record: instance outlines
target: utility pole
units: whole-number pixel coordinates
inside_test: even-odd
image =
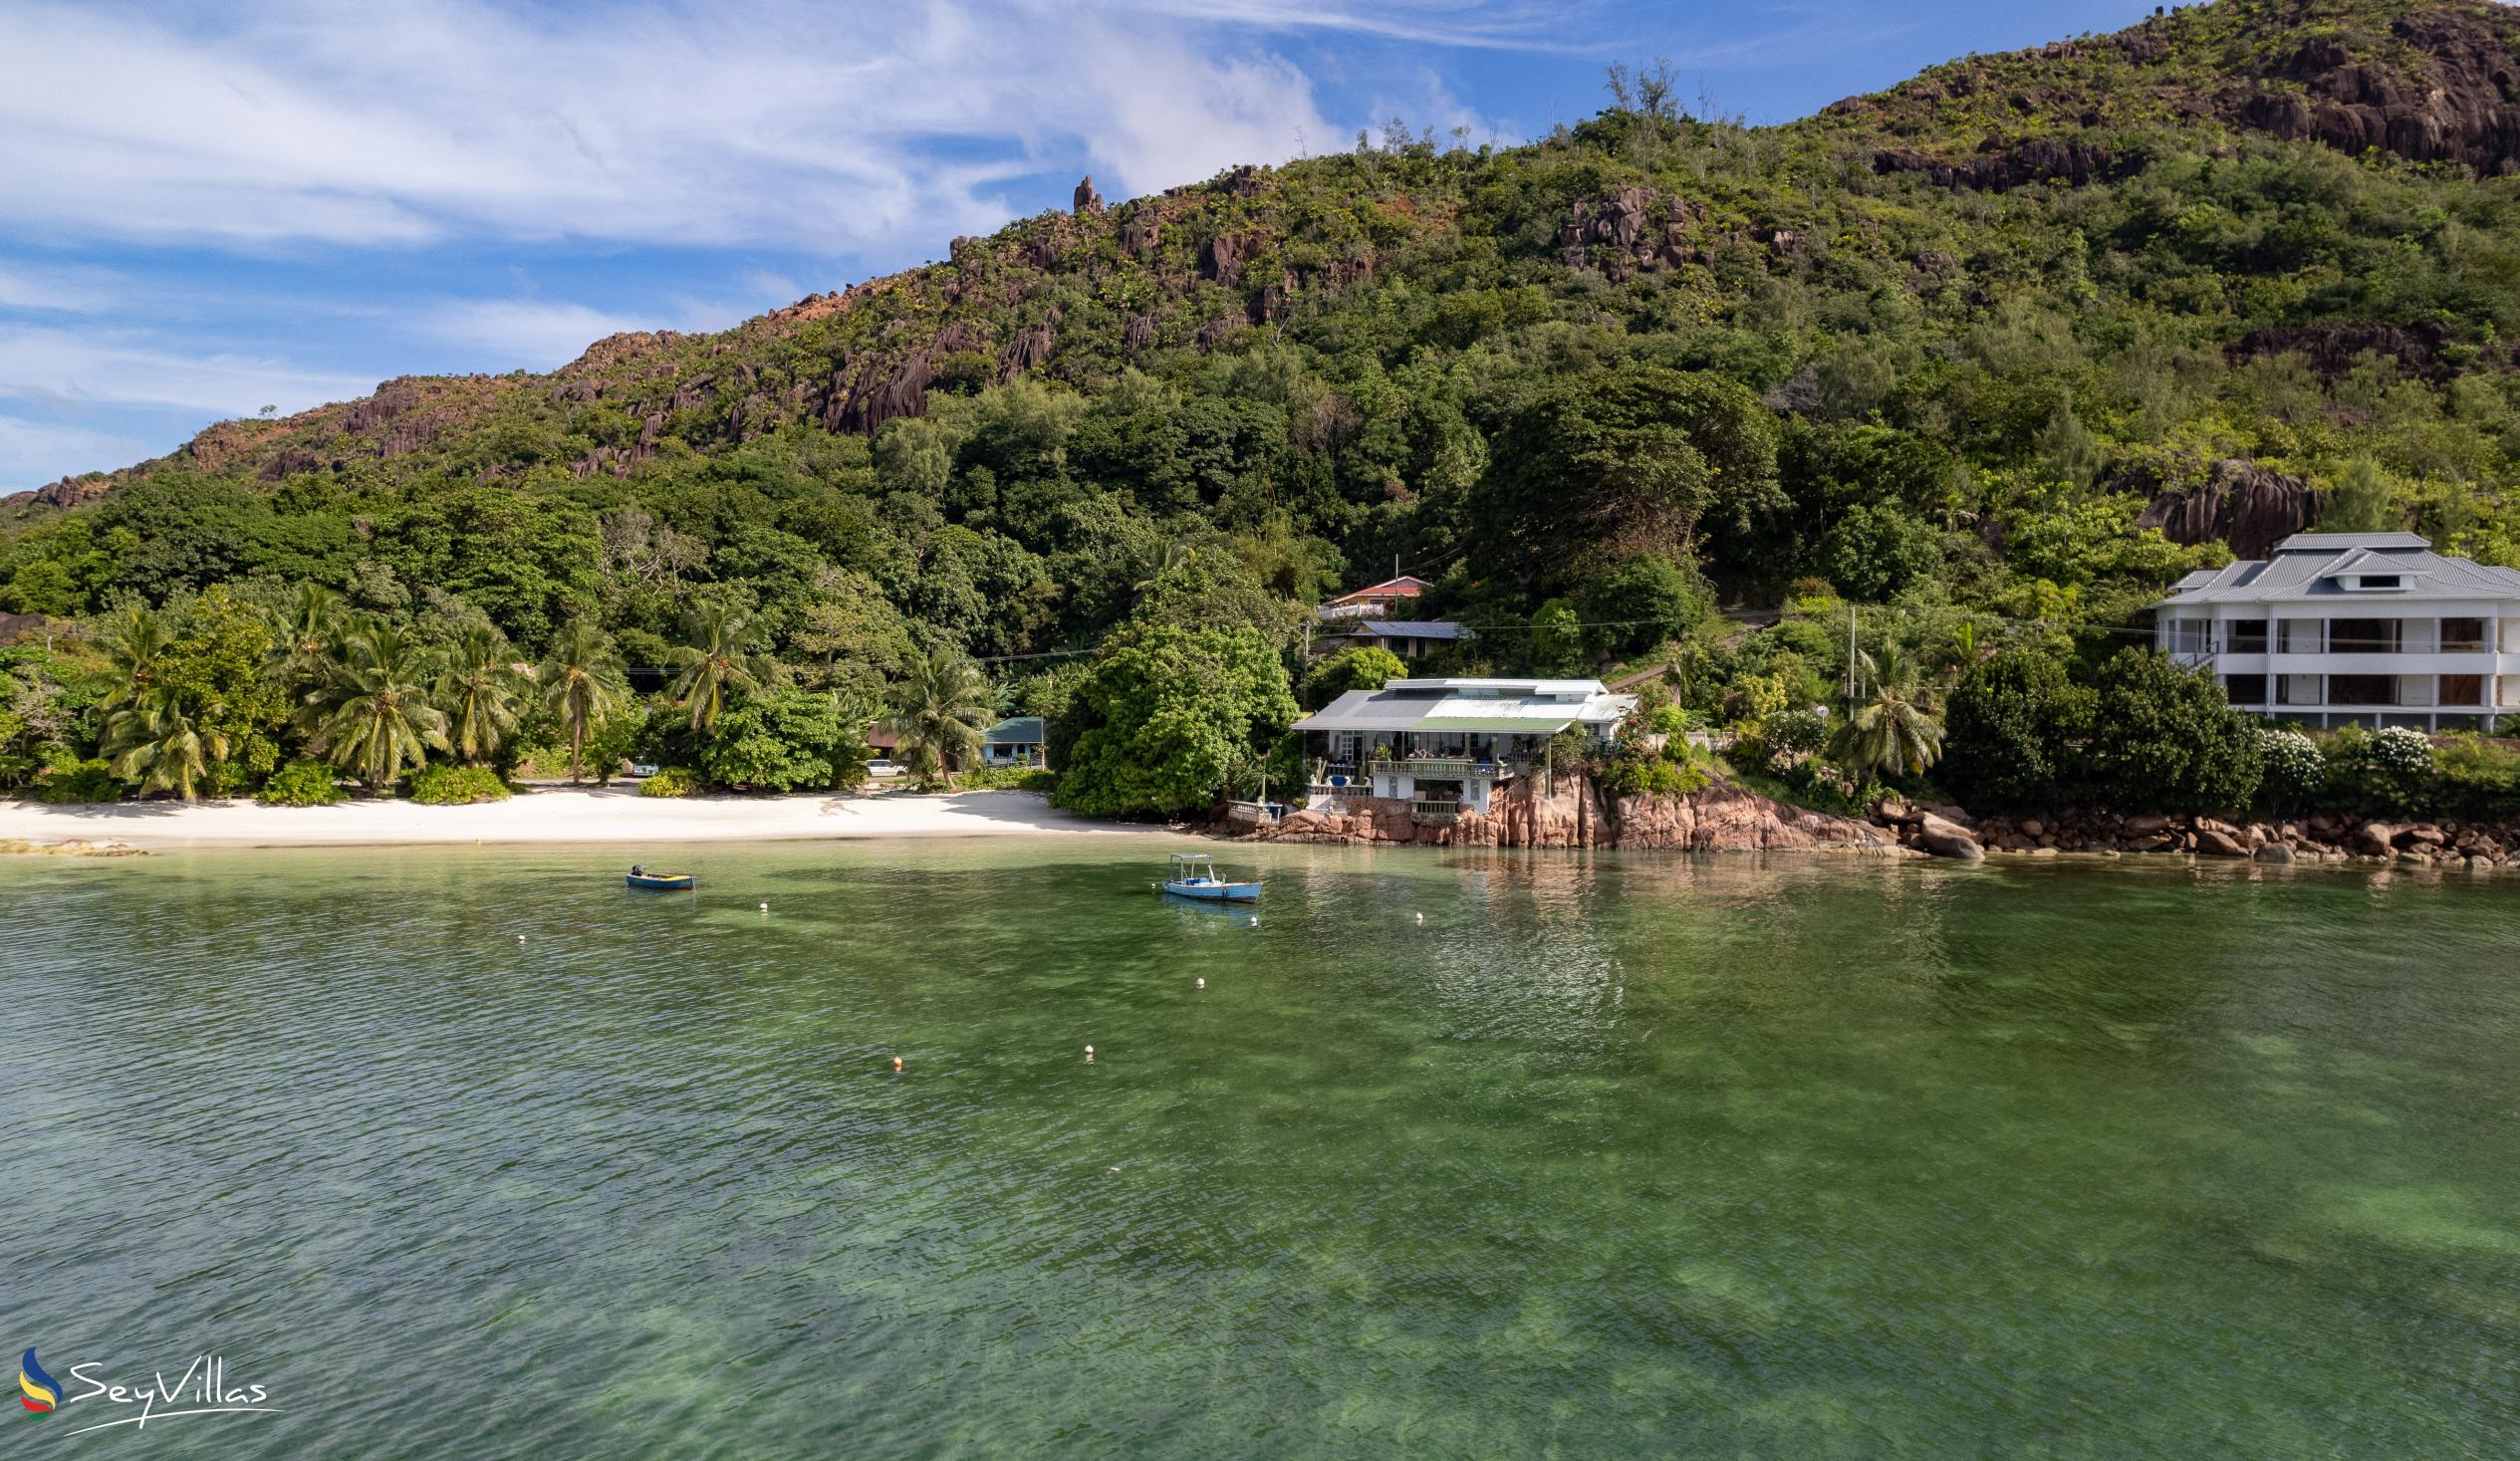
[[[1849,608],[1850,623],[1847,702],[1851,713],[1857,694],[1856,682],[1857,664],[1857,609],[1851,602]]]

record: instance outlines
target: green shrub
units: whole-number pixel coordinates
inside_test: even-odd
[[[1693,717],[1687,709],[1666,701],[1644,712],[1644,725],[1653,733],[1671,735],[1683,734],[1692,728]]]
[[[2434,754],[2440,801],[2446,810],[2468,817],[2504,817],[2520,810],[2520,752],[2507,741],[2488,740],[2472,732],[2453,732],[2442,736]]]
[[[2255,797],[2262,772],[2257,725],[2228,705],[2222,686],[2212,674],[2183,667],[2155,649],[2129,647],[2112,656],[2099,671],[2088,762],[2095,787],[2112,806],[2128,810],[2218,814],[2247,807]]]
[[[1971,666],[1948,700],[1939,778],[1966,808],[1983,811],[2054,807],[2074,799],[2080,793],[2081,759],[2076,743],[2088,732],[2093,695],[2070,681],[2062,663],[2035,648],[2008,648]]]
[[[1015,790],[1048,793],[1056,782],[1053,774],[1043,768],[1011,767],[980,767],[954,775],[955,785],[962,790]]]
[[[1707,771],[1699,766],[1675,762],[1659,757],[1623,758],[1614,757],[1594,772],[1594,781],[1611,796],[1648,795],[1666,797],[1679,797],[1703,789],[1711,780]]]
[[[696,790],[696,779],[692,772],[679,767],[666,767],[640,782],[637,793],[640,797],[665,799],[686,797]]]
[[[38,800],[50,804],[112,803],[124,800],[129,789],[114,776],[109,763],[99,758],[56,763],[35,788]]]
[[[256,801],[265,806],[288,807],[330,806],[343,799],[333,766],[316,760],[300,759],[278,768],[256,795]]]
[[[2429,815],[2438,799],[2439,785],[2430,744],[2421,733],[2401,728],[2390,728],[2374,733],[2356,725],[2339,728],[2329,744],[2329,799],[2341,810],[2376,816]]]
[[[438,764],[424,767],[410,776],[410,798],[415,804],[436,806],[468,804],[508,799],[510,793],[494,772],[485,767]]]
[[[863,782],[870,753],[864,739],[865,715],[835,694],[785,688],[743,703],[719,716],[699,749],[699,769],[711,785],[763,792],[845,789]]]

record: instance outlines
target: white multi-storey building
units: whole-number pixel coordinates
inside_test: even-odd
[[[2156,645],[2181,663],[2209,667],[2220,676],[2232,705],[2254,713],[2324,726],[2353,723],[2422,728],[2493,727],[2497,718],[2520,717],[2520,571],[2434,554],[2425,538],[2409,533],[2303,533],[2279,541],[2270,558],[2187,575],[2156,608]]]

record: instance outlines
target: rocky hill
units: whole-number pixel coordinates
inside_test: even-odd
[[[517,633],[600,602],[619,627],[652,620],[631,527],[677,535],[670,586],[733,584],[792,620],[808,566],[760,567],[784,555],[866,576],[900,613],[973,647],[1018,652],[1088,637],[1126,596],[1089,573],[1210,534],[1298,599],[1390,560],[1462,576],[1454,607],[1499,618],[1592,587],[1622,559],[1658,554],[1756,597],[1809,577],[1876,600],[1935,582],[1958,600],[2064,616],[2120,614],[2194,551],[2251,551],[2312,521],[2354,472],[2357,514],[2422,525],[2490,557],[2506,551],[2520,244],[2510,172],[2520,152],[2520,17],[2482,0],[2224,0],[2161,13],[2122,33],[1959,61],[1782,127],[1750,128],[1681,114],[1657,91],[1522,148],[1465,151],[1407,138],[1107,204],[1087,178],[1070,208],[952,243],[944,261],[807,299],[718,335],[618,335],[554,373],[392,379],[371,396],[278,420],[221,422],[169,457],[9,498],[0,608],[69,612],[252,574],[356,585],[377,569],[481,597],[459,546],[498,489],[586,553],[539,567],[541,609],[497,613]],[[1602,564],[1536,569],[1495,541],[1540,467],[1555,385],[1652,367],[1698,383],[1669,502],[1566,499],[1564,510],[1621,534]],[[143,540],[203,517],[210,503],[235,538],[106,566],[81,558],[120,522]]]

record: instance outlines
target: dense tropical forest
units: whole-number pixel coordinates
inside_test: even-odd
[[[334,776],[446,797],[485,795],[519,765],[601,775],[631,757],[674,768],[663,789],[845,786],[861,773],[867,722],[883,715],[929,780],[967,759],[979,725],[1007,710],[1049,716],[1060,801],[1102,815],[1189,813],[1295,756],[1282,734],[1299,706],[1386,668],[1357,652],[1307,665],[1312,605],[1398,569],[1436,584],[1419,610],[1475,629],[1432,670],[1573,673],[1663,663],[1653,722],[1736,727],[1742,775],[1815,806],[1938,774],[1988,801],[2106,796],[2226,807],[2257,795],[2267,750],[2204,683],[2140,661],[2144,609],[2174,577],[2304,528],[2412,527],[2477,560],[2519,565],[2520,17],[2482,0],[2224,0],[2025,53],[1965,59],[1788,125],[1753,127],[1684,107],[1666,67],[1613,70],[1611,109],[1521,147],[1474,147],[1394,122],[1346,150],[1108,205],[1082,184],[1074,207],[952,243],[949,260],[803,302],[716,336],[616,336],[556,373],[390,380],[365,400],[214,426],[170,457],[51,486],[0,511],[0,608],[45,623],[6,650],[0,782],[67,799],[146,792],[335,795]],[[2134,706],[2151,743],[2104,746]],[[1691,771],[1603,767],[1646,787]]]

